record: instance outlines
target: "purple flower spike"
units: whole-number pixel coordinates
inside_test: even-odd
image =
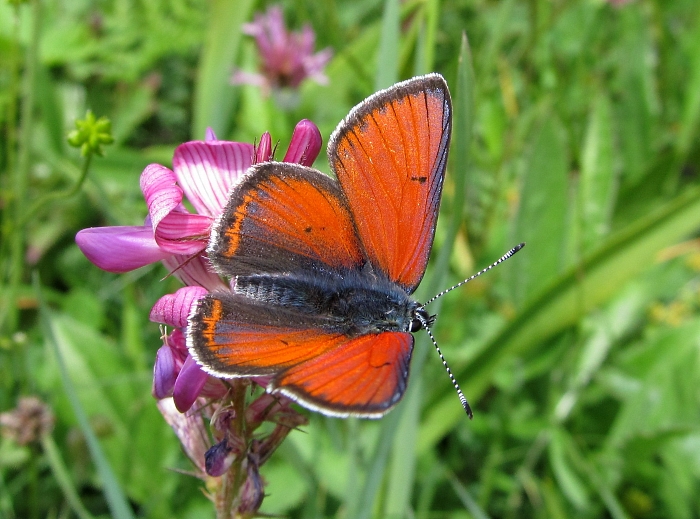
[[[308,24],[299,32],[288,31],[285,26],[282,11],[279,6],[273,6],[264,14],[256,14],[254,22],[243,26],[243,32],[255,38],[261,62],[259,74],[236,71],[231,79],[234,84],[249,84],[263,88],[265,95],[272,89],[289,88],[296,89],[307,77],[321,84],[328,83],[322,70],[332,57],[332,49],[326,49],[314,54],[315,34]]]
[[[306,119],[302,119],[296,126],[287,152],[284,158],[284,162],[289,162],[298,163],[305,166],[311,166],[319,154],[322,144],[322,136],[317,126],[312,122]]]

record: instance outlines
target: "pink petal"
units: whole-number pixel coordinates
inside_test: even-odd
[[[211,127],[207,127],[206,129],[205,136],[205,141],[208,142],[212,141],[216,141],[218,140],[214,131]]]
[[[283,160],[285,162],[291,162],[301,164],[307,166],[311,166],[317,157],[322,145],[322,139],[321,134],[317,126],[312,122],[306,119],[302,119],[296,126],[287,152]]]
[[[162,323],[173,327],[180,328],[185,327],[192,307],[195,302],[207,294],[207,290],[198,286],[187,286],[177,290],[174,294],[168,294],[160,298],[152,308],[149,317],[152,322]]]
[[[192,357],[188,356],[175,382],[173,390],[173,398],[176,408],[182,413],[186,412],[193,404],[196,400],[205,384],[209,375],[203,371],[196,363]]]
[[[231,77],[231,84],[236,85],[243,85],[245,84],[268,90],[270,86],[267,79],[263,74],[247,72],[240,70],[234,70],[234,71]]]
[[[172,395],[174,385],[176,378],[175,360],[171,349],[168,345],[164,345],[157,351],[154,369],[152,391],[153,396],[158,399],[165,398]]]
[[[266,162],[272,160],[272,155],[271,136],[269,132],[264,132],[261,137],[260,142],[256,148],[255,153],[255,162],[257,163]]]
[[[155,235],[155,240],[162,249],[174,254],[186,255],[199,253],[206,248],[213,219],[209,216],[201,215],[177,211],[173,211],[160,221],[156,228]]]
[[[238,182],[240,178],[252,163],[254,152],[252,144],[223,141],[193,141],[181,145],[176,149],[173,160],[173,167],[179,183],[188,199],[199,214],[215,217],[221,212],[227,201],[229,192],[232,186]]]
[[[156,164],[151,164],[145,168],[140,178],[140,186],[147,204],[152,224],[156,229],[160,221],[181,204],[183,197],[183,191],[177,184],[177,179],[174,173],[169,169],[163,166]]]
[[[86,257],[98,267],[109,272],[122,273],[130,271],[169,257],[170,253],[159,248],[153,236],[153,232],[151,226],[115,226],[111,227],[101,227],[84,229],[75,236],[76,243]]]
[[[186,339],[184,334],[180,328],[178,328],[173,330],[171,334],[165,338],[165,342],[171,349],[173,353],[175,361],[176,370],[178,373],[189,354],[186,344]]]
[[[210,291],[227,288],[219,276],[213,272],[208,263],[207,259],[200,254],[195,256],[189,255],[171,255],[164,259],[163,263],[169,271],[186,285],[203,287]]]

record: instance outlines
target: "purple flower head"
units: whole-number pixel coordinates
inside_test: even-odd
[[[257,13],[254,22],[243,26],[243,32],[255,38],[261,62],[259,74],[237,71],[233,75],[232,80],[233,84],[251,84],[262,88],[266,94],[272,89],[291,88],[296,90],[304,79],[309,78],[320,84],[327,84],[327,79],[323,72],[325,66],[332,56],[332,50],[328,48],[314,54],[315,34],[308,24],[299,32],[290,31],[285,27],[282,10],[279,6],[272,6],[265,14]]]
[[[257,147],[245,143],[222,141],[209,128],[206,141],[193,141],[180,145],[175,151],[172,170],[157,164],[150,164],[142,173],[140,183],[148,208],[149,213],[143,226],[100,227],[81,230],[76,237],[76,242],[88,259],[102,269],[113,272],[126,272],[156,261],[162,261],[166,268],[187,286],[160,299],[151,310],[150,320],[175,328],[171,334],[164,334],[164,345],[157,351],[152,394],[159,399],[172,396],[176,407],[181,412],[188,411],[198,397],[221,398],[226,390],[225,384],[206,374],[189,355],[185,342],[187,318],[193,304],[209,291],[226,288],[226,284],[209,268],[205,252],[212,224],[224,208],[230,191],[252,164],[272,160],[271,136],[266,131]],[[322,140],[318,128],[309,120],[302,120],[296,126],[284,161],[311,166],[320,152]],[[197,213],[190,213],[182,203],[185,197]]]
[[[140,183],[148,208],[148,215],[143,226],[122,226],[87,228],[76,234],[76,243],[90,261],[104,270],[117,273],[127,272],[157,261],[163,261],[167,268],[185,284],[201,286],[211,290],[225,286],[221,280],[208,268],[202,255],[207,245],[212,224],[227,202],[229,192],[253,163],[271,159],[269,134],[264,135],[257,150],[251,144],[217,140],[212,130],[207,130],[207,141],[193,141],[180,145],[175,151],[172,170],[157,164],[148,165],[141,175]],[[309,120],[302,120],[295,129],[285,161],[311,166],[321,149],[321,136],[317,127]],[[182,203],[186,198],[197,212],[191,214]]]

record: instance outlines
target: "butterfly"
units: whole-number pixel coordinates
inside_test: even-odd
[[[190,314],[187,341],[191,354],[206,372],[218,377],[271,377],[267,392],[283,394],[303,406],[330,416],[380,418],[397,404],[406,390],[415,331],[431,326],[434,319],[412,296],[424,275],[433,243],[452,129],[452,105],[447,83],[439,74],[429,74],[401,82],[372,95],[351,110],[332,134],[327,151],[334,179],[314,169],[291,163],[266,162],[252,166],[242,181],[233,188],[224,211],[214,225],[206,253],[218,273],[233,280],[231,290],[210,293],[200,300]],[[470,417],[472,412],[450,372],[452,380]]]

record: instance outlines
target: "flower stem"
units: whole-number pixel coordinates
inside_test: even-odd
[[[238,509],[240,489],[245,480],[243,470],[243,462],[246,458],[247,448],[235,460],[226,474],[222,478],[222,484],[219,488],[219,493],[216,497],[217,519],[230,519],[238,516],[237,509]],[[246,389],[244,383],[239,379],[233,379],[232,384],[232,392],[231,402],[235,415],[231,425],[233,436],[244,439],[247,445],[248,441],[245,423],[245,397]]]

